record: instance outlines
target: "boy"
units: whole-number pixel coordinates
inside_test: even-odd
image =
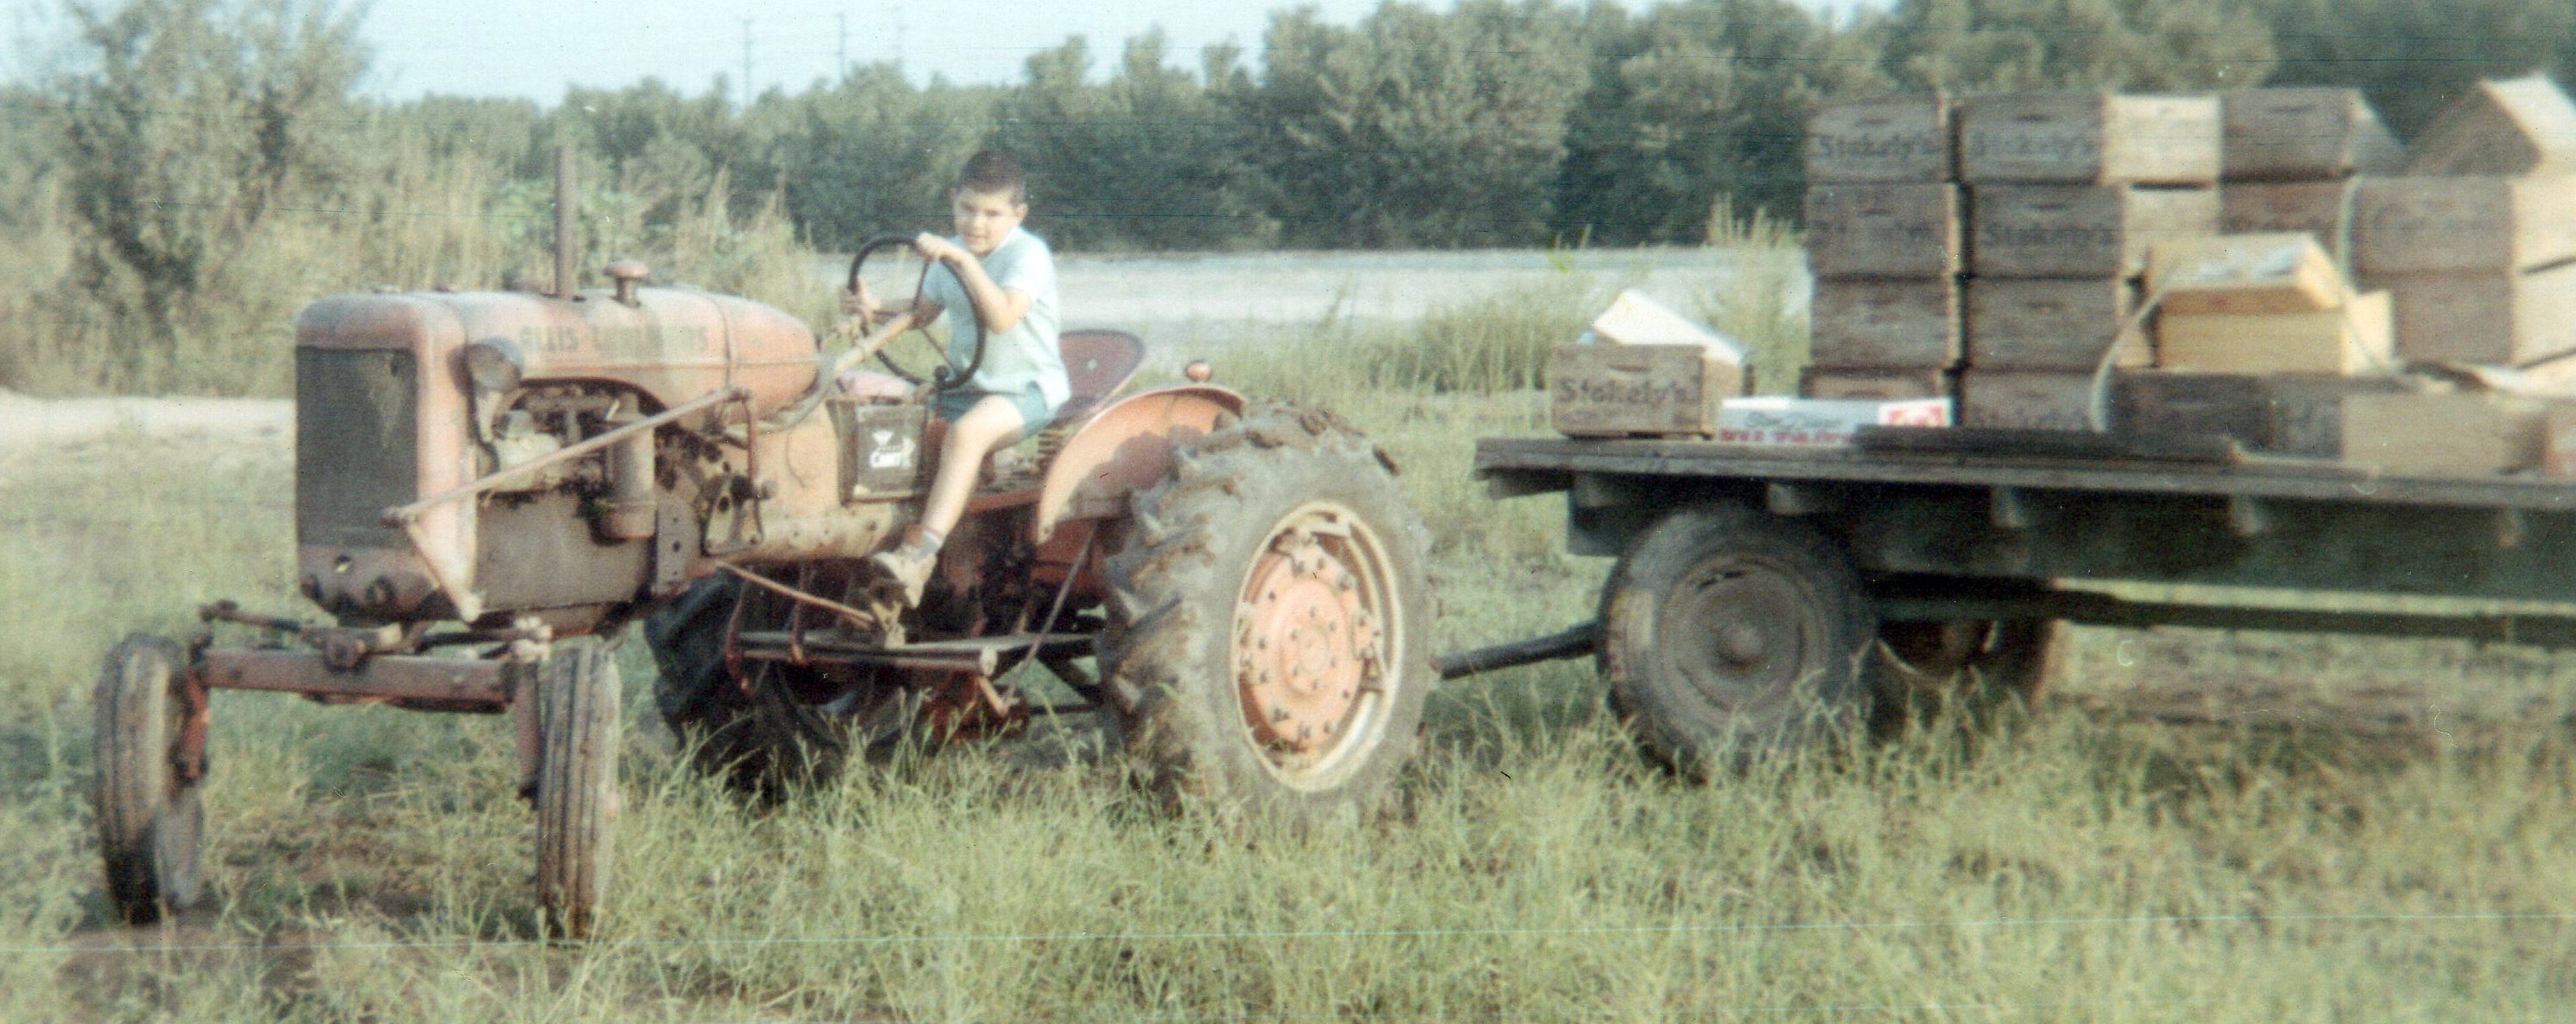
[[[953,308],[982,326],[984,358],[971,377],[937,396],[936,413],[947,425],[936,476],[914,537],[869,559],[875,570],[901,585],[907,604],[918,605],[948,532],[956,526],[987,455],[1047,425],[1071,393],[1060,351],[1057,283],[1051,252],[1043,240],[1019,228],[1027,213],[1025,172],[1009,155],[985,149],[968,160],[950,197],[956,235],[944,239],[925,231],[913,244],[933,265],[910,309],[890,318],[925,327]],[[951,366],[962,368],[973,356],[976,324],[960,322],[953,330],[947,357]],[[844,311],[876,322],[884,317],[862,285],[842,297]]]

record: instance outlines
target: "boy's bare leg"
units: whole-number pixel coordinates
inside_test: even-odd
[[[920,538],[872,557],[871,561],[904,585],[907,600],[916,605],[936,563],[940,544],[959,522],[988,453],[1019,440],[1024,429],[1018,409],[1006,398],[986,397],[948,426],[940,446],[939,466],[919,526]]]
[[[940,450],[939,467],[920,523],[924,531],[944,537],[957,523],[989,453],[1020,439],[1022,428],[1020,413],[1009,400],[998,397],[986,397],[970,408],[965,415],[950,424]]]

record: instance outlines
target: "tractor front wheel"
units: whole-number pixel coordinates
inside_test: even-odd
[[[558,643],[542,665],[538,683],[540,752],[536,794],[539,898],[550,926],[562,937],[580,939],[590,934],[605,900],[612,862],[614,824],[620,809],[616,788],[619,735],[620,680],[609,651],[596,638],[580,637]]]
[[[1193,797],[1260,814],[1305,821],[1365,806],[1381,795],[1415,747],[1425,699],[1436,677],[1429,654],[1430,597],[1423,565],[1425,529],[1400,497],[1390,466],[1373,444],[1322,412],[1257,409],[1236,425],[1180,445],[1165,481],[1134,496],[1120,546],[1107,564],[1113,593],[1101,655],[1129,751],[1152,786],[1169,797]]]
[[[131,924],[148,924],[196,902],[202,889],[200,765],[184,765],[183,739],[190,715],[185,650],[169,640],[137,634],[122,641],[108,655],[95,693],[97,782],[94,795],[109,897],[121,917]]]

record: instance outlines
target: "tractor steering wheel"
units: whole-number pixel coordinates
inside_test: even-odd
[[[969,362],[961,372],[955,368],[944,351],[940,353],[941,361],[930,379],[931,391],[936,392],[953,388],[976,373],[984,356],[987,337],[979,318],[970,306],[961,320],[972,325],[974,336]],[[913,246],[912,238],[898,236],[884,236],[866,242],[855,252],[847,277],[846,290],[855,293],[860,284],[862,268],[871,256],[884,249]],[[909,380],[920,379],[897,366],[881,348],[876,354],[877,360],[890,371]],[[917,295],[931,268],[926,261],[915,289]],[[915,325],[915,330],[920,330],[923,325]]]

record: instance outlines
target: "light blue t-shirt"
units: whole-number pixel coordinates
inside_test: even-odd
[[[1059,350],[1060,319],[1057,278],[1051,251],[1041,238],[1016,227],[981,263],[988,276],[1002,289],[1020,291],[1033,297],[1029,311],[1009,332],[988,333],[982,362],[965,387],[975,391],[998,394],[1018,393],[1033,385],[1051,410],[1059,408],[1070,398],[1069,378]],[[922,285],[922,298],[941,307],[952,328],[947,357],[952,367],[962,368],[972,359],[976,332],[972,302],[953,271],[943,263],[926,276]]]

